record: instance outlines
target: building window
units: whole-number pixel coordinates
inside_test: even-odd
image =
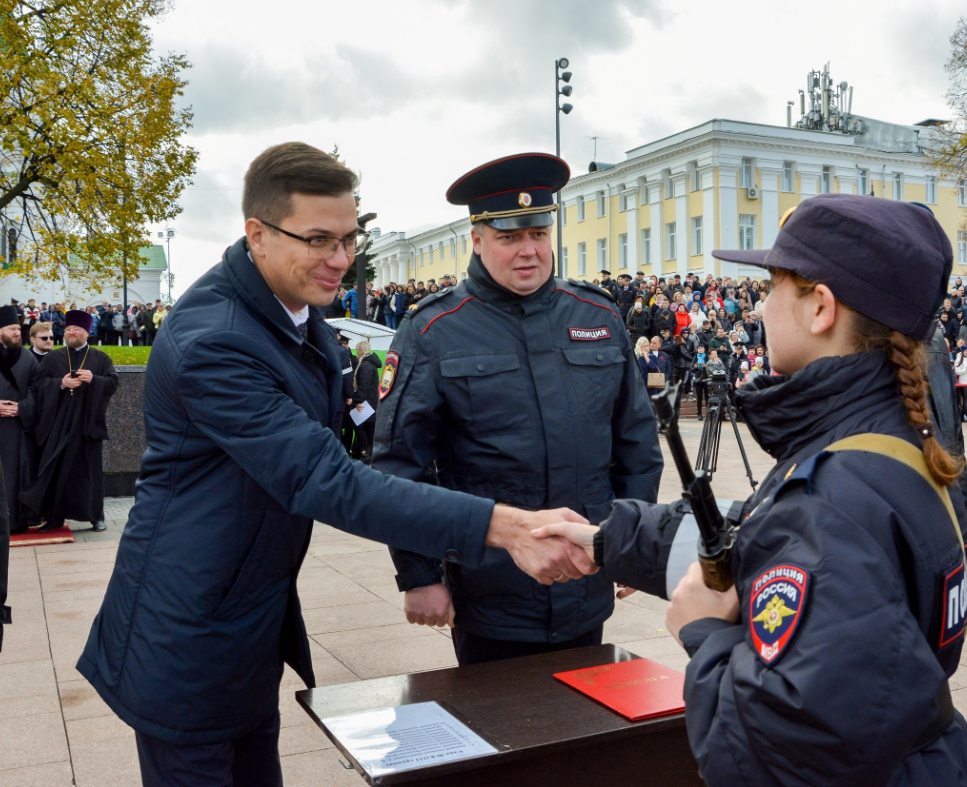
[[[967,265],[967,231],[958,231],[957,236],[957,250],[958,264],[963,265]]]
[[[742,160],[740,172],[740,188],[749,188],[754,185],[753,178],[753,160],[750,158],[743,158]]]
[[[444,258],[444,243],[442,240],[439,244],[439,253],[441,262]]]
[[[925,201],[929,204],[935,204],[937,201],[937,185],[935,176],[927,176],[926,181],[926,190]]]
[[[432,265],[434,261],[434,249],[431,245],[428,250],[429,256],[429,263]]]
[[[700,191],[702,188],[702,177],[700,171],[696,168],[694,168],[691,173],[691,181],[692,191]]]
[[[792,193],[795,191],[794,170],[794,163],[787,161],[783,163],[782,180],[781,191],[788,193]]]
[[[894,173],[892,181],[893,185],[893,200],[903,200],[902,177],[902,173]]]
[[[692,255],[699,255],[703,254],[703,216],[698,216],[691,219],[692,227]]]
[[[868,170],[864,169],[860,169],[858,172],[858,195],[866,195],[869,190],[869,179]]]
[[[597,215],[599,218],[606,216],[606,200],[605,196],[603,192],[598,192],[597,197]]]
[[[579,197],[577,201],[577,221],[582,222],[586,220],[586,205],[583,197]]]
[[[820,181],[819,193],[824,194],[828,194],[832,192],[832,177],[831,168],[828,166],[823,166]]]
[[[456,254],[456,239],[449,241],[449,245],[450,257],[451,259],[455,258]]]
[[[419,253],[419,265],[420,267],[424,266],[424,252],[421,250]]]
[[[587,264],[586,243],[578,243],[578,275],[584,276],[587,275]]]
[[[628,269],[628,238],[627,233],[619,234],[618,241],[619,239],[619,269]]]
[[[642,265],[649,265],[652,263],[651,244],[651,228],[641,229],[641,257]]]
[[[568,278],[568,247],[563,247],[561,253],[561,272],[562,278]]]
[[[608,269],[609,267],[607,259],[607,239],[603,238],[597,240],[597,255],[598,269],[601,270]]]
[[[677,259],[676,234],[676,222],[672,222],[667,224],[666,225],[666,259],[671,260]]]
[[[967,207],[967,181],[961,179],[958,184],[958,207]]]
[[[739,246],[740,250],[751,250],[755,249],[756,229],[756,216],[752,215],[740,215],[739,220]]]
[[[619,194],[619,212],[626,212],[628,209],[628,199],[627,194],[623,192]]]
[[[462,256],[467,254],[467,239],[463,237],[462,241],[461,252]]]
[[[566,226],[567,222],[567,208],[565,205],[561,204],[560,210],[559,210],[561,226]]]

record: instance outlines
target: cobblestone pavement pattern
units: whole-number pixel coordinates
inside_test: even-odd
[[[0,654],[0,787],[68,787],[124,787],[140,785],[134,734],[107,707],[74,668],[105,590],[132,498],[115,498],[106,502],[107,532],[94,534],[88,524],[72,523],[78,543],[11,550],[10,600],[16,624],[5,629],[4,651]],[[456,664],[447,630],[407,625],[393,577],[394,569],[385,547],[318,524],[298,582],[319,686],[452,666]],[[294,701],[294,692],[304,686],[288,668],[282,686],[280,744],[286,787],[363,784],[356,773],[344,769],[333,746]],[[683,671],[688,658],[664,628],[665,602],[639,593],[617,603],[615,615],[605,624],[605,640]],[[750,491],[733,437],[727,429],[723,434],[719,470],[714,479],[715,491],[722,497],[745,498]],[[763,478],[773,462],[757,448],[743,427],[743,435],[757,479]],[[678,498],[679,483],[666,449],[661,501]],[[967,669],[951,680],[955,705],[967,712]],[[702,424],[692,421],[681,424],[687,448],[694,457]]]

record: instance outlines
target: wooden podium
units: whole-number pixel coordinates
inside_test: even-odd
[[[634,655],[612,644],[536,656],[364,681],[296,692],[298,701],[369,784],[374,784],[321,721],[325,718],[375,709],[434,700],[498,749],[498,754],[388,775],[376,780],[381,785],[488,787],[511,784],[516,787],[605,785],[615,787],[646,784],[652,787],[704,784],[688,745],[683,714],[633,723],[555,679],[553,673],[634,659]]]

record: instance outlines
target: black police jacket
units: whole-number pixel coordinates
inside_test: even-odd
[[[522,298],[496,285],[477,257],[471,259],[468,279],[449,291],[426,299],[416,311],[408,312],[395,336],[387,367],[398,361],[398,370],[377,414],[374,467],[389,473],[472,493],[531,510],[566,506],[597,522],[608,515],[613,498],[640,497],[655,501],[663,463],[653,414],[625,328],[608,294],[596,287],[552,278],[533,295]],[[611,581],[599,575],[546,588],[521,572],[505,552],[490,549],[479,569],[444,562],[458,627],[486,637],[514,641],[564,642],[587,632],[610,616],[614,602]],[[408,552],[392,550],[401,591],[441,581],[441,561]]]
[[[963,785],[967,779],[967,724],[959,713],[926,744],[917,740],[944,718],[938,699],[960,663],[967,597],[961,542],[938,495],[918,474],[889,457],[853,451],[827,453],[824,448],[851,435],[872,432],[898,437],[921,447],[898,396],[891,365],[882,353],[820,359],[790,378],[760,377],[738,392],[735,400],[756,441],[778,461],[745,509],[752,512],[740,526],[732,567],[740,603],[740,621],[736,625],[717,619],[698,620],[682,628],[681,637],[692,659],[686,671],[686,717],[690,745],[708,785],[810,785]],[[662,593],[660,557],[674,520],[671,507],[619,502],[598,537],[604,572],[616,581]],[[967,519],[959,494],[951,498],[962,529]]]

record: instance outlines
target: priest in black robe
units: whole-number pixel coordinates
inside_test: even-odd
[[[10,533],[23,533],[32,525],[40,524],[40,520],[18,502],[20,493],[33,481],[37,463],[37,449],[32,437],[24,427],[33,420],[33,399],[30,395],[31,378],[39,363],[29,349],[22,346],[22,334],[16,309],[12,306],[2,306],[0,310],[0,463],[4,471],[6,504]]]
[[[102,442],[108,438],[106,415],[109,402],[118,385],[118,378],[109,355],[87,344],[93,320],[91,314],[78,310],[71,310],[66,314],[64,339],[65,347],[49,352],[38,366],[31,388],[36,410],[32,433],[42,449],[36,481],[21,494],[21,501],[47,521],[41,530],[52,530],[62,526],[66,519],[91,522],[95,531],[104,531],[102,457]]]

